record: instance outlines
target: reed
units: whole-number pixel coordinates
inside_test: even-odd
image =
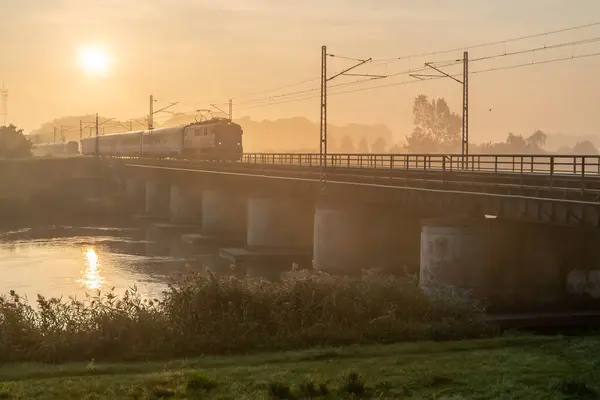
[[[190,273],[176,279],[159,299],[143,299],[134,287],[122,296],[116,296],[113,291],[91,295],[82,300],[38,297],[33,305],[14,292],[0,297],[0,361],[30,361],[59,362],[88,360],[135,360],[158,359],[199,355],[240,353],[264,350],[297,349],[322,346],[426,340],[447,340],[480,337],[489,333],[484,321],[481,307],[449,293],[424,295],[413,281],[369,273],[359,277],[336,277],[321,273],[291,277],[278,282],[246,278],[220,277]]]

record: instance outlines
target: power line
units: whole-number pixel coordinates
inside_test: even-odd
[[[296,86],[315,81],[317,81],[321,78],[317,77],[316,78],[312,78],[293,83],[280,86],[273,88],[251,93],[245,95],[241,95],[232,97],[232,99],[237,99],[259,95],[275,91],[291,87]]]
[[[495,59],[530,53],[539,52],[565,47],[576,46],[600,41],[600,37],[591,38],[557,44],[549,46],[539,47],[507,53],[503,53],[472,59],[470,63],[491,59]],[[292,101],[294,96],[316,92],[320,88],[313,88],[300,91],[280,94],[276,96],[272,96],[240,103],[243,109],[247,109],[250,107],[243,107],[244,104],[260,103],[265,102],[269,102],[273,100],[278,100],[290,97]],[[385,79],[397,76],[413,74],[427,70],[427,67],[421,67],[417,68],[413,68],[393,73],[377,79]],[[368,83],[374,79],[362,79],[356,81],[339,84],[329,87],[332,89],[345,86]],[[445,61],[439,68],[462,64],[462,59],[454,61]],[[299,100],[304,100],[305,96],[301,96]],[[311,98],[315,97],[306,97],[306,99]],[[570,59],[570,56],[565,59]]]
[[[373,60],[372,64],[382,63],[421,57],[439,55],[454,52],[479,48],[508,43],[547,36],[570,31],[579,30],[595,26],[600,26],[600,21],[559,29],[507,39],[487,42],[469,46],[458,47],[437,51],[411,54],[398,57],[379,59]],[[232,99],[237,100],[250,97],[251,99],[237,104],[247,104],[251,102],[261,102],[272,98],[270,96],[259,99],[252,99],[252,97],[316,81],[321,77],[315,77],[267,89],[231,97]],[[327,56],[343,59],[355,61],[363,61],[359,59],[332,54]],[[306,93],[319,90],[318,88],[293,92],[287,95]],[[385,76],[389,77],[406,74],[400,71],[399,73],[388,74]],[[419,69],[408,72],[411,73],[420,72],[424,69]],[[210,103],[227,105],[227,102],[217,102]],[[284,97],[283,95],[271,96],[275,99]]]
[[[546,64],[577,59],[589,58],[593,57],[600,56],[600,52],[581,55],[575,55],[547,60],[524,63],[500,67],[494,67],[487,69],[471,71],[469,75],[481,74],[489,72],[514,69],[537,65]],[[418,83],[425,81],[435,80],[445,78],[440,76],[435,76],[426,79],[405,81],[391,83],[374,86],[360,88],[349,90],[339,91],[328,94],[331,96],[341,95],[384,88],[399,86]],[[291,102],[308,100],[318,98],[319,96],[312,95],[296,99],[291,99],[265,104],[246,107],[243,109],[249,109],[277,105]],[[451,76],[461,77],[462,73],[458,73]]]
[[[493,46],[495,45],[519,41],[556,34],[576,30],[578,30],[594,26],[600,26],[600,21],[590,23],[566,28],[565,28],[529,35],[508,39],[489,42],[464,47],[457,47],[444,50],[424,53],[410,55],[391,58],[374,60],[373,62],[388,62],[400,60],[445,54],[465,50],[470,50],[478,48]]]

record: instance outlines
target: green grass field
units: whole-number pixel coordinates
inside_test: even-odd
[[[165,362],[96,364],[92,361],[88,363],[55,365],[35,364],[4,364],[0,369],[0,399],[155,399],[159,398],[222,399],[292,399],[329,398],[336,399],[359,398],[398,399],[405,398],[448,399],[600,399],[600,337],[552,337],[516,336],[501,338],[439,343],[426,342],[392,345],[358,346],[236,356],[216,356]]]

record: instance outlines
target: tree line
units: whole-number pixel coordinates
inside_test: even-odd
[[[413,106],[413,120],[414,128],[405,138],[406,143],[402,146],[395,146],[391,152],[424,153],[461,153],[462,118],[456,113],[452,112],[443,98],[429,100],[427,96],[420,95],[415,98]],[[509,133],[505,141],[494,143],[490,142],[479,144],[469,143],[470,153],[491,154],[545,154],[549,153],[545,148],[548,135],[539,129],[532,134],[526,137],[521,134]],[[575,144],[572,148],[563,147],[556,153],[565,154],[598,155],[598,150],[592,142],[585,140]]]

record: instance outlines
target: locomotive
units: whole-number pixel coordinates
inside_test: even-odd
[[[110,134],[82,139],[81,144],[81,153],[87,155],[123,156],[164,157],[185,157],[209,160],[224,161],[241,161],[243,151],[242,138],[243,132],[241,126],[228,119],[214,118],[213,119],[181,126]]]

